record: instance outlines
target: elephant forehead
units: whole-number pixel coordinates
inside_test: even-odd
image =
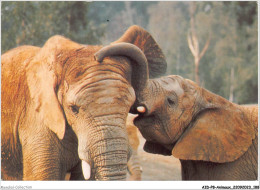
[[[89,83],[89,80],[85,80],[81,83],[76,84],[78,85],[70,85],[68,90],[67,93],[67,100],[69,103],[74,104],[81,105],[86,103],[88,99],[93,99],[93,97],[95,97],[95,101],[100,104],[105,103],[112,103],[118,100],[126,101],[129,100],[133,102],[135,98],[135,93],[133,89],[129,84],[125,83],[120,80],[109,79],[103,78],[104,80]]]
[[[184,92],[184,91],[180,85],[178,81],[173,78],[166,77],[162,77],[164,78],[161,78],[161,80],[159,80],[160,87],[161,85],[165,91],[169,92],[173,92],[179,96],[185,93]]]

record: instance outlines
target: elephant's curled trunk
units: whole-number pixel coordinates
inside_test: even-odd
[[[132,78],[132,84],[136,92],[139,92],[146,87],[149,75],[148,74],[148,63],[145,55],[140,48],[139,48],[135,45],[128,43],[123,42],[121,43],[117,43],[106,46],[101,49],[97,52],[95,54],[95,59],[99,62],[101,62],[105,57],[110,56],[125,56],[129,58],[134,61],[134,64],[132,64],[133,72],[135,77]]]

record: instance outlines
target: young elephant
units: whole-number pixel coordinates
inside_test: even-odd
[[[146,141],[144,146],[144,150],[151,153],[167,155],[172,155],[180,159],[182,171],[182,180],[257,180],[258,172],[258,105],[246,106],[236,105],[219,96],[208,91],[200,87],[195,83],[179,76],[169,76],[156,79],[150,80],[142,92],[137,92],[139,95],[138,100],[135,105],[135,112],[139,112],[140,115],[133,122],[139,129]]]

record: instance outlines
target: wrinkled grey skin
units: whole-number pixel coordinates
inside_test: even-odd
[[[168,155],[172,155],[180,159],[181,163],[183,180],[256,180],[258,176],[258,166],[257,162],[258,158],[258,134],[257,130],[258,124],[258,106],[241,106],[230,102],[225,99],[202,88],[193,82],[175,75],[154,79],[148,81],[146,87],[141,92],[137,92],[139,95],[135,104],[134,113],[138,113],[137,108],[139,106],[145,107],[145,112],[140,114],[133,122],[138,128],[143,136],[146,140],[144,147],[145,151],[156,154]]]
[[[87,162],[91,167],[91,180],[126,180],[127,162],[129,154],[128,141],[126,130],[126,118],[130,108],[135,100],[136,81],[142,81],[142,76],[137,69],[139,64],[135,60],[136,56],[126,51],[127,57],[123,54],[110,56],[98,61],[94,59],[94,54],[100,50],[102,46],[84,46],[60,36],[54,36],[48,40],[42,48],[30,46],[22,46],[9,51],[1,56],[2,82],[1,137],[2,141],[1,148],[1,174],[3,180],[63,180],[67,172],[71,172],[71,180],[83,180],[81,161]],[[142,50],[150,65],[145,67],[155,76],[166,71],[164,66],[154,71],[151,66],[158,63],[154,59],[165,62],[160,49],[149,33],[137,26],[132,26],[116,43],[124,42],[130,43]]]

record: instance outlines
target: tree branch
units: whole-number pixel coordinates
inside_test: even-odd
[[[208,38],[204,46],[204,47],[199,56],[199,59],[201,59],[207,50],[209,46],[211,38],[211,33],[210,33]]]
[[[191,38],[191,34],[188,33],[187,39],[189,48],[190,48],[190,50],[194,57],[196,56],[196,52],[193,45]]]

